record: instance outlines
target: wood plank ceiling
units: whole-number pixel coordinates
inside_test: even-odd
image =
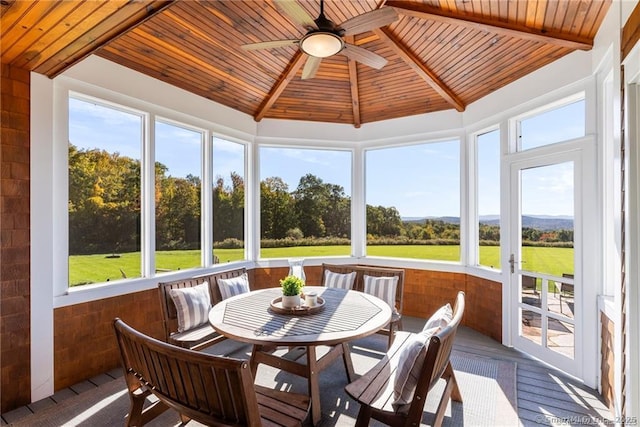
[[[500,88],[576,50],[589,50],[612,0],[434,0],[424,1],[376,0],[325,0],[325,16],[337,23],[381,7],[393,7],[400,18],[386,27],[348,37],[347,41],[384,57],[388,62],[382,69],[377,70],[338,55],[323,59],[315,78],[302,80],[300,75],[307,56],[295,45],[265,50],[245,51],[239,47],[243,44],[282,39],[299,39],[307,32],[272,1],[214,0],[210,1],[130,0],[86,1],[73,0],[49,1],[1,0],[0,41],[2,63],[22,67],[53,78],[91,53],[253,116],[257,121],[266,118],[304,120],[352,124],[358,127],[363,123],[450,109],[464,111],[466,106]],[[310,16],[318,17],[320,0],[297,0]]]

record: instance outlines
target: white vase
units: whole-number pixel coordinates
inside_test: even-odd
[[[289,275],[294,276],[299,278],[304,282],[306,278],[305,279],[305,274],[303,266],[304,260],[305,259],[289,259],[289,263],[290,267],[289,271]]]
[[[284,296],[283,294],[282,299],[282,307],[285,308],[293,308],[297,307],[301,305],[301,300],[300,295],[288,296]]]

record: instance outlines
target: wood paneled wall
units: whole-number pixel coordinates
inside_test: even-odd
[[[467,301],[463,324],[472,328],[500,342],[502,341],[502,287],[501,283],[496,282],[460,273],[440,272],[425,270],[405,269],[404,300],[404,314],[408,316],[427,318],[440,307],[448,302],[453,304],[458,291],[465,291]],[[263,287],[269,287],[278,286],[278,281],[287,274],[288,268],[275,268],[271,269],[254,269],[254,283],[259,283]],[[305,267],[306,283],[313,284],[320,284],[322,270],[321,266]]]
[[[154,337],[162,339],[163,335],[160,307],[157,290],[153,289],[145,291],[56,309],[54,317],[55,339],[55,390],[61,389],[119,366],[119,358],[112,328],[112,320],[117,316],[134,327]],[[497,340],[501,340],[501,284],[461,274],[406,269],[404,311],[406,315],[427,318],[439,307],[448,302],[453,303],[458,290],[466,291],[467,304],[463,323]],[[252,289],[259,289],[278,286],[280,281],[288,272],[288,268],[261,268],[248,271]],[[321,284],[321,266],[304,267],[308,284]],[[477,324],[477,319],[483,323]]]
[[[56,391],[120,366],[120,360],[112,324],[114,318],[119,317],[133,327],[148,335],[163,340],[164,336],[158,290],[153,289],[145,291],[54,309],[54,382]]]
[[[30,72],[24,69],[1,64],[1,81],[0,180],[0,266],[0,358],[1,362],[0,409],[4,411],[30,402],[30,199]]]
[[[615,357],[614,339],[615,331],[615,325],[613,321],[602,312],[601,313],[601,377],[601,388],[602,396],[605,402],[610,409],[614,410],[614,399],[615,369],[614,365]]]

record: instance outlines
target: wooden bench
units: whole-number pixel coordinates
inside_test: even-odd
[[[309,398],[304,395],[274,390],[254,385],[254,378],[246,360],[211,355],[178,347],[144,335],[116,318],[114,324],[130,400],[130,410],[126,420],[126,426],[142,426],[169,408],[180,412],[181,422],[186,423],[191,419],[206,425],[263,426],[279,425],[286,426],[301,426],[309,412]],[[151,393],[159,399],[150,406],[146,401]]]
[[[426,354],[420,373],[416,389],[407,412],[396,412],[392,406],[394,398],[393,382],[395,377],[395,371],[405,342],[411,339],[413,334],[406,332],[398,332],[395,344],[379,363],[357,380],[351,383],[345,387],[346,392],[361,405],[356,423],[358,427],[368,426],[371,418],[392,426],[419,426],[421,421],[428,393],[441,378],[445,380],[446,384],[435,415],[434,426],[441,426],[449,399],[461,402],[462,399],[450,360],[450,356],[457,328],[461,321],[464,311],[464,293],[459,291],[453,313],[452,321],[446,326],[430,337]]]
[[[239,276],[247,272],[245,268],[236,269],[167,282],[162,282],[158,284],[159,294],[163,317],[163,323],[165,334],[165,341],[172,344],[182,347],[197,350],[210,346],[225,339],[226,338],[220,335],[207,323],[183,332],[178,332],[178,321],[176,307],[170,295],[170,290],[196,286],[205,282],[208,282],[211,301],[212,306],[216,304],[222,300],[217,281],[219,279],[225,279]]]
[[[352,290],[364,292],[364,276],[385,277],[398,277],[395,299],[395,307],[392,307],[393,312],[391,320],[387,328],[383,328],[378,332],[388,336],[388,346],[390,347],[394,340],[395,335],[397,331],[402,329],[403,288],[404,284],[404,270],[400,269],[362,265],[347,264],[343,265],[329,264],[323,264],[322,279],[322,284],[324,283],[325,271],[329,271],[342,274],[346,274],[356,272],[356,276]]]

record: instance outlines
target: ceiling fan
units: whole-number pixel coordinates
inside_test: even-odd
[[[364,13],[349,19],[338,25],[325,17],[324,12],[324,0],[320,0],[320,12],[317,18],[313,19],[302,6],[298,4],[296,0],[273,0],[293,21],[307,29],[307,33],[299,39],[276,40],[245,44],[240,47],[247,50],[269,49],[293,45],[298,45],[302,52],[308,55],[302,74],[302,79],[309,79],[314,77],[323,58],[339,54],[376,69],[382,68],[387,62],[385,58],[365,49],[344,41],[343,36],[353,35],[365,32],[388,25],[397,20],[398,16],[393,8],[385,7]]]

